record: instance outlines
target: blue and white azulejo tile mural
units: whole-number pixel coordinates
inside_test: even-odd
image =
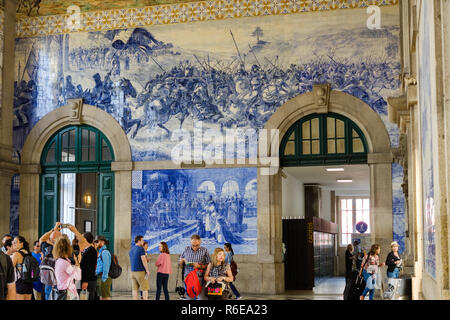
[[[319,18],[314,14],[277,16],[146,27],[93,32],[85,32],[16,39],[16,78],[14,112],[15,143],[17,150],[21,149],[24,139],[35,123],[49,112],[67,103],[69,98],[83,98],[86,103],[98,107],[113,115],[129,137],[134,161],[170,160],[172,148],[178,143],[171,138],[176,130],[193,131],[194,123],[202,122],[204,131],[211,129],[223,132],[227,129],[261,129],[279,106],[295,96],[311,91],[314,83],[331,83],[333,89],[346,92],[366,102],[379,114],[388,129],[393,147],[398,144],[398,128],[387,120],[387,97],[394,94],[399,87],[398,74],[400,70],[398,21],[392,18],[396,8],[384,8],[384,24],[380,30],[368,30],[365,10],[359,10],[360,15],[354,15],[352,10],[343,10],[341,15],[328,14]]]
[[[434,180],[434,173],[433,154],[437,154],[437,147],[433,137],[437,137],[436,127],[436,120],[433,115],[437,115],[436,108],[436,75],[433,68],[436,62],[432,57],[436,55],[431,49],[435,47],[432,42],[435,34],[432,21],[434,21],[433,12],[434,2],[422,1],[423,9],[421,12],[421,26],[420,45],[421,51],[419,68],[420,116],[419,124],[421,139],[422,193],[423,197],[422,201],[422,205],[424,232],[424,246],[425,270],[434,278],[436,278],[436,238]]]
[[[402,253],[405,251],[405,233],[406,229],[405,212],[405,197],[401,186],[403,182],[404,175],[403,168],[399,163],[393,163],[392,166],[393,192],[392,196],[393,198],[393,205],[392,203],[393,211],[393,240],[398,242],[399,246],[399,252]]]
[[[66,104],[69,98],[83,98],[85,103],[98,107],[112,115],[122,127],[130,142],[133,161],[148,161],[171,160],[171,150],[180,142],[172,138],[177,131],[192,132],[195,124],[202,122],[203,132],[214,130],[224,133],[228,129],[261,129],[276,110],[291,98],[310,91],[314,83],[331,83],[332,89],[345,92],[364,101],[380,116],[389,134],[392,147],[398,147],[399,132],[397,126],[388,121],[386,97],[398,95],[400,72],[398,6],[382,8],[382,24],[380,30],[368,30],[366,9],[345,10],[297,14],[276,15],[175,24],[132,27],[122,29],[47,35],[15,39],[16,77],[14,99],[14,146],[18,159],[26,137],[34,125],[48,113]],[[396,238],[402,234],[400,202],[394,200],[395,211],[394,228]],[[166,172],[168,179],[177,172],[185,174],[188,181],[193,181],[202,170],[189,173],[185,170]],[[140,219],[132,221],[135,233],[147,232]],[[133,199],[133,219],[139,218],[137,200]],[[162,198],[168,199],[170,188],[161,193]],[[149,172],[143,171],[141,181],[147,181]],[[400,187],[393,182],[394,194],[398,193]],[[189,197],[194,197],[195,192],[188,188]],[[135,189],[132,197],[142,194]],[[162,222],[172,221],[170,215]],[[150,222],[149,231],[156,226]],[[251,222],[242,222],[249,227]]]
[[[159,242],[164,241],[168,244],[171,253],[182,253],[185,248],[190,245],[190,236],[197,233],[202,239],[202,244],[212,253],[216,247],[222,247],[225,242],[231,243],[236,254],[257,254],[257,197],[256,168],[224,168],[222,169],[197,169],[134,171],[132,179],[132,240],[138,235],[143,235],[145,240],[149,242],[149,253],[157,253]]]

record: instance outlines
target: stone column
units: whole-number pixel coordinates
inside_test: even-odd
[[[19,226],[20,234],[24,236],[30,244],[33,241],[38,240],[39,236],[39,203],[40,177],[41,169],[40,165],[31,164],[29,165],[22,165],[20,169],[20,196],[19,219]]]
[[[282,261],[282,216],[281,175],[280,171],[274,175],[261,175],[261,169],[258,169],[258,249],[255,267],[259,268],[253,272],[254,276],[259,278],[250,279],[248,280],[261,282],[256,288],[257,293],[276,294],[284,292],[284,265]]]
[[[10,203],[11,177],[17,172],[18,168],[12,159],[13,150],[12,143],[13,106],[14,86],[14,56],[15,34],[15,19],[16,3],[12,0],[6,0],[0,2],[0,187],[2,190],[0,194],[0,230],[1,234],[9,232],[10,220]]]
[[[390,244],[393,238],[392,203],[392,192],[386,192],[386,190],[392,189],[392,156],[389,152],[388,154],[368,154],[368,162],[370,170],[370,205],[372,225],[372,242],[380,245],[382,249],[381,256],[381,261],[384,261],[390,248]]]
[[[322,204],[321,189],[320,185],[316,184],[304,184],[305,204],[305,218],[311,217],[315,217],[320,218],[322,210]]]
[[[117,256],[122,269],[122,275],[114,281],[114,290],[123,291],[129,291],[131,286],[130,277],[130,264],[128,252],[129,252],[132,241],[131,236],[131,220],[132,210],[131,206],[132,202],[131,195],[133,162],[113,162],[111,166],[111,170],[114,171],[115,193],[114,214],[114,241],[115,253]]]

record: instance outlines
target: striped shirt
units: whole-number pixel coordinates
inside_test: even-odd
[[[186,277],[190,272],[194,270],[194,266],[190,263],[196,263],[204,265],[206,265],[210,263],[210,256],[208,250],[204,247],[199,247],[196,252],[193,250],[191,246],[190,246],[185,249],[183,253],[181,254],[180,259],[185,259],[188,264],[185,266],[184,273],[184,277]],[[198,272],[198,274],[199,278],[203,278],[201,272]]]

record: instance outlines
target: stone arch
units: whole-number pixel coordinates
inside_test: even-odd
[[[68,104],[52,111],[39,120],[27,136],[22,152],[22,162],[20,166],[21,181],[19,226],[21,232],[27,239],[38,240],[39,214],[39,189],[41,168],[40,163],[41,154],[49,138],[59,130],[67,126],[85,124],[96,128],[102,132],[109,140],[113,149],[115,161],[111,163],[111,169],[114,173],[115,189],[114,203],[115,213],[114,243],[115,251],[121,261],[126,261],[129,243],[131,226],[131,174],[133,167],[131,149],[127,136],[121,126],[111,115],[97,107],[83,104],[82,99],[71,99]],[[127,288],[126,280],[117,282],[118,288]]]
[[[317,98],[317,90],[314,85],[313,91],[298,96],[288,101],[277,109],[267,122],[264,128],[269,131],[272,129],[279,130],[278,140],[269,140],[267,144],[269,156],[278,158],[279,143],[289,128],[297,121],[310,114],[332,112],[345,116],[359,126],[366,138],[368,146],[368,163],[370,170],[370,189],[372,220],[373,229],[372,236],[374,242],[378,243],[384,247],[388,247],[393,236],[392,229],[392,177],[391,166],[393,158],[391,151],[390,139],[386,127],[378,114],[368,104],[353,96],[344,92],[329,90],[325,96],[327,100],[325,104]],[[271,291],[278,293],[284,292],[284,269],[282,261],[282,205],[281,170],[272,171],[262,166],[258,170],[258,233],[268,235],[264,238],[258,236],[258,254],[261,259],[273,261],[276,279]]]
[[[368,142],[368,153],[377,154],[390,153],[391,146],[388,132],[383,122],[377,113],[371,107],[361,100],[349,94],[339,91],[331,91],[330,94],[329,104],[325,113],[332,112],[340,114],[348,118],[358,125],[363,132]],[[313,92],[309,92],[298,96],[290,100],[278,108],[265,125],[265,129],[278,129],[280,140],[291,126],[300,119],[310,114],[319,112],[318,107],[315,102],[315,98]]]
[[[33,128],[26,138],[22,152],[22,164],[26,165],[39,164],[42,151],[49,138],[55,133],[61,129],[69,125],[78,125],[85,124],[90,125],[102,131],[112,144],[116,162],[131,161],[131,148],[127,136],[117,121],[111,115],[97,107],[83,104],[81,100],[73,100],[72,103],[56,109],[44,116]]]
[[[220,193],[222,196],[226,194],[227,195],[234,195],[234,193],[235,193],[240,196],[241,192],[241,189],[239,184],[235,179],[231,178],[229,178],[223,182],[221,186]],[[224,192],[229,192],[229,190],[225,190],[224,188],[230,189],[228,188],[232,187],[236,187],[238,189],[232,190],[235,192],[230,194]]]

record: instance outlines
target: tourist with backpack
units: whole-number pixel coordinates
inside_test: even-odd
[[[98,252],[97,264],[96,268],[97,284],[97,290],[101,300],[111,300],[111,289],[112,279],[109,275],[111,265],[112,257],[110,252],[107,248],[109,241],[105,237],[100,235],[96,237],[96,240]]]
[[[53,287],[51,295],[51,300],[79,300],[77,289],[75,285],[75,280],[81,280],[81,270],[79,264],[78,257],[73,255],[73,249],[67,235],[63,235],[56,240],[53,249],[53,256],[56,260],[55,264],[56,288]],[[73,256],[75,265],[72,265],[69,258]]]
[[[11,258],[6,254],[2,251],[0,251],[0,300],[16,300],[16,291],[15,280],[14,267]]]
[[[33,291],[34,299],[37,300],[42,300],[42,295],[43,287],[44,287],[40,280],[39,276],[38,280],[33,283]],[[39,266],[41,264],[42,258],[42,253],[40,249],[39,241],[35,241],[33,250],[32,255],[38,262]]]
[[[182,254],[180,256],[179,264],[184,266],[184,274],[183,276],[188,297],[188,299],[194,299],[205,300],[204,290],[202,290],[204,283],[204,272],[211,260],[208,250],[204,247],[201,246],[201,240],[199,235],[191,235],[191,246],[186,247]],[[198,284],[200,286],[200,290],[193,291],[192,288],[197,288]]]
[[[36,259],[32,255],[30,251],[29,245],[25,238],[19,235],[14,238],[13,243],[14,249],[17,251],[13,254],[12,259],[13,265],[16,270],[16,300],[30,300],[33,293],[33,282],[36,281],[39,276],[39,265]]]
[[[56,286],[56,278],[54,273],[55,261],[52,254],[53,250],[53,246],[56,239],[62,235],[60,231],[61,223],[56,221],[54,228],[43,234],[39,240],[41,251],[44,257],[40,265],[41,281],[44,285],[45,300],[49,300],[50,295],[54,286]]]
[[[233,281],[235,281],[237,273],[237,265],[233,259],[234,253],[231,243],[225,243],[224,245],[224,249],[226,254],[225,258],[225,262],[230,265],[230,269],[231,269],[233,277]],[[240,300],[241,296],[239,292],[232,282],[230,282],[229,285],[232,291],[235,296],[236,300]]]

